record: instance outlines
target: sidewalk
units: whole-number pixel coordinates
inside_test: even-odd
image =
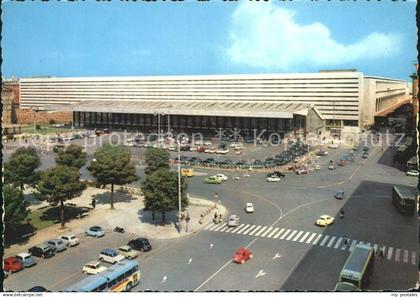
[[[190,197],[190,204],[186,211],[190,218],[188,225],[188,232],[185,231],[186,227],[186,221],[181,221],[181,230],[179,233],[176,224],[177,212],[173,211],[166,214],[166,224],[160,224],[161,220],[161,214],[157,212],[155,220],[153,223],[151,213],[143,211],[144,205],[142,196],[132,195],[116,192],[114,194],[114,210],[110,210],[110,194],[108,190],[88,187],[81,196],[68,201],[78,206],[91,207],[92,196],[96,198],[96,207],[85,217],[81,219],[75,219],[70,222],[66,223],[66,229],[63,230],[59,229],[60,224],[56,224],[47,228],[40,230],[27,241],[19,244],[15,244],[5,249],[5,256],[13,255],[25,251],[29,248],[46,240],[60,236],[61,234],[72,233],[76,235],[84,234],[85,230],[91,226],[95,225],[99,225],[107,232],[111,232],[116,226],[123,227],[126,232],[144,236],[149,238],[160,239],[178,238],[192,234],[198,231],[212,220],[214,213],[216,212],[225,216],[227,212],[226,208],[220,204],[216,204],[217,207],[202,218],[200,215],[210,208],[215,206],[215,202],[200,198]]]

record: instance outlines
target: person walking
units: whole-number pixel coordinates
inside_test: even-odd
[[[93,197],[91,204],[93,208],[94,210],[96,206],[96,201]]]
[[[378,257],[381,259],[385,258],[384,257],[384,247],[381,247],[379,253]]]
[[[345,248],[346,247],[348,246],[349,240],[346,234],[344,241]]]

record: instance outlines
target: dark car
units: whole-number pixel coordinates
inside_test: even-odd
[[[369,152],[369,149],[366,145],[363,149],[363,151],[367,152],[368,150]]]
[[[226,144],[224,143],[219,143],[221,144],[217,147],[220,149],[225,149],[226,148]]]
[[[284,176],[286,175],[278,171],[274,171],[273,174],[277,175],[278,177],[282,178],[286,177]]]
[[[131,247],[133,249],[145,252],[152,250],[152,247],[148,239],[144,238],[139,238],[131,240],[130,240],[127,245]]]
[[[36,286],[31,288],[27,291],[30,292],[52,292],[48,290],[44,287],[40,286]]]
[[[54,256],[55,254],[54,250],[52,248],[45,244],[40,244],[40,245],[32,247],[28,250],[28,254],[29,253],[33,256],[37,257],[48,258]]]
[[[181,146],[180,149],[180,151],[190,151],[191,147],[189,146]]]

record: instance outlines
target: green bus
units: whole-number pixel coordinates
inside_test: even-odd
[[[375,258],[373,249],[371,246],[363,244],[357,244],[354,248],[347,260],[345,264],[340,273],[339,282],[342,283],[348,283],[353,285],[360,289],[366,288],[369,284],[371,276],[373,272]]]
[[[415,213],[416,203],[416,190],[412,190],[410,187],[402,186],[393,186],[392,193],[392,199],[393,203],[398,210],[402,213],[405,214],[409,214],[413,215]]]

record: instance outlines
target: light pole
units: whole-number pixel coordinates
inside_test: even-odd
[[[180,230],[181,232],[181,222],[180,224],[181,218],[181,177],[180,160],[180,145],[179,141],[177,141],[178,149],[178,221]]]

